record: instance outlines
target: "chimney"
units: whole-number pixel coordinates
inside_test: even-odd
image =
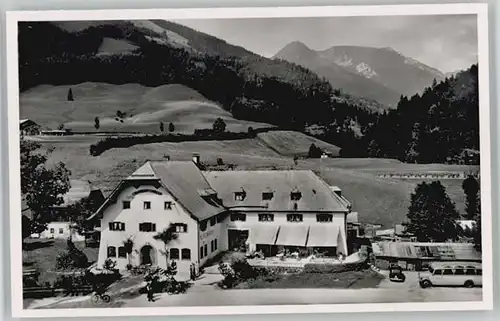
[[[195,164],[199,165],[200,163],[200,155],[198,154],[193,154],[193,155],[192,159]]]

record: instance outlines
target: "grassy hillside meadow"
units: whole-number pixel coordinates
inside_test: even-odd
[[[270,132],[262,133],[258,134],[258,138],[270,148],[279,154],[285,156],[308,156],[309,147],[313,144],[325,151],[332,153],[335,156],[339,156],[340,148],[334,145],[322,141],[313,137],[305,135],[301,133],[292,131],[272,131]]]
[[[153,88],[135,84],[116,85],[88,82],[72,86],[66,85],[57,86],[41,85],[24,92],[20,96],[20,118],[29,118],[47,128],[55,129],[61,124],[75,132],[96,132],[94,125],[94,118],[99,116],[100,122],[99,131],[121,131],[155,133],[160,133],[160,122],[164,122],[164,130],[167,131],[169,122],[174,123],[175,132],[191,133],[198,128],[211,128],[215,119],[219,117],[226,121],[228,131],[247,131],[249,126],[256,128],[269,127],[268,124],[233,119],[232,115],[191,88],[176,84],[165,85]],[[67,101],[67,95],[70,87],[73,93],[74,101]],[[125,113],[125,117],[117,118],[117,111]]]

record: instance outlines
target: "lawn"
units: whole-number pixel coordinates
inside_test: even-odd
[[[39,283],[53,282],[61,275],[55,272],[56,262],[56,257],[67,249],[66,240],[57,239],[49,240],[30,239],[25,241],[25,245],[23,251],[23,269],[29,269],[36,268],[40,271]],[[90,263],[97,261],[98,252],[98,248],[86,248],[82,242],[75,242],[76,247],[83,251],[87,257]]]
[[[311,144],[314,144],[321,149],[330,153],[335,156],[339,156],[340,148],[336,146],[299,132],[291,131],[272,131],[258,134],[258,138],[267,145],[267,146],[281,155],[291,157],[296,156],[303,157],[307,157]]]
[[[335,273],[307,273],[303,272],[292,274],[273,274],[255,279],[251,279],[239,284],[236,288],[246,289],[265,288],[329,288],[348,289],[375,288],[385,277],[369,269],[362,271],[350,271]]]

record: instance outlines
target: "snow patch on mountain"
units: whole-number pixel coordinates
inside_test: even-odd
[[[344,67],[348,67],[353,65],[353,63],[352,58],[351,58],[344,54],[343,56],[339,57],[333,61],[336,63],[336,64]]]
[[[356,67],[356,71],[367,78],[371,78],[377,75],[377,73],[367,64],[363,62],[361,63],[359,63]]]

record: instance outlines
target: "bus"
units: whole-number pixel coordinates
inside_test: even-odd
[[[433,286],[464,286],[468,288],[472,288],[476,286],[482,286],[482,265],[478,263],[444,262],[439,263],[433,263],[429,264],[428,271],[418,273],[419,283],[422,288],[427,288]]]

